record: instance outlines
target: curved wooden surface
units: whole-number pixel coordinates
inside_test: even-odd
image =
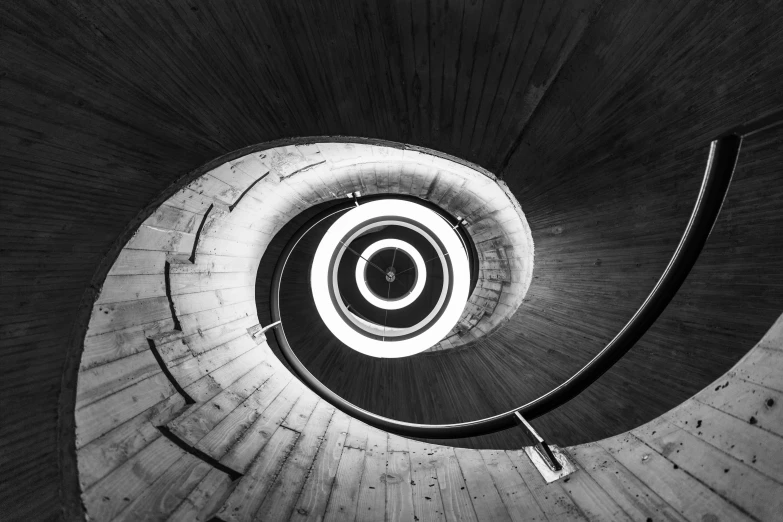
[[[614,437],[565,449],[579,469],[565,478],[548,484],[523,450],[474,450],[419,442],[384,433],[337,411],[297,381],[268,348],[253,310],[254,285],[238,271],[247,258],[215,255],[203,251],[216,237],[202,236],[202,247],[183,241],[194,221],[183,208],[209,199],[191,192],[186,199],[175,197],[145,222],[144,228],[121,253],[95,305],[83,357],[77,400],[77,450],[83,499],[89,516],[97,520],[456,520],[772,520],[783,507],[783,426],[779,410],[783,392],[783,315],[755,348],[729,372],[692,399],[646,425]],[[167,249],[175,243],[197,253],[192,264]],[[226,223],[201,230],[225,230]],[[241,233],[235,222],[230,229]]]
[[[210,520],[235,521],[309,519],[350,520],[502,520],[559,519],[632,520],[645,517],[698,520],[711,516],[736,520],[771,520],[783,506],[783,431],[778,420],[783,364],[783,317],[735,368],[691,400],[654,421],[616,437],[566,449],[580,470],[548,485],[523,450],[484,450],[456,448],[405,439],[370,427],[336,410],[295,379],[270,350],[255,311],[255,266],[272,235],[254,233],[254,229],[273,230],[265,214],[280,216],[288,206],[249,201],[264,195],[240,189],[256,182],[245,170],[221,168],[199,178],[167,200],[143,225],[120,253],[93,308],[79,375],[76,410],[76,445],[82,495],[88,516],[97,520]],[[247,198],[235,206],[219,204],[213,194]],[[280,184],[257,188],[265,193],[277,185],[276,199],[286,193]],[[204,219],[193,219],[200,208]]]
[[[10,520],[67,518],[80,512],[72,420],[80,352],[94,298],[118,251],[146,215],[137,215],[177,178],[214,158],[253,143],[287,136],[360,135],[420,145],[463,157],[498,173],[517,196],[530,222],[537,250],[537,273],[517,321],[506,324],[483,348],[495,359],[524,370],[497,375],[497,403],[518,401],[501,390],[524,377],[535,396],[579,368],[632,314],[662,270],[682,230],[704,161],[703,145],[718,132],[783,107],[782,13],[770,2],[699,1],[645,2],[567,0],[560,2],[365,2],[337,9],[333,2],[240,3],[26,1],[0,4],[1,231],[0,400],[0,505]],[[705,252],[673,305],[625,361],[592,389],[561,409],[572,426],[536,422],[537,429],[559,441],[596,422],[610,433],[626,422],[638,425],[681,403],[730,368],[779,316],[783,291],[780,133],[773,129],[747,139],[731,192]],[[473,379],[477,369],[460,363],[460,378]],[[637,387],[639,374],[649,377],[650,387]]]
[[[295,374],[320,396],[347,413],[376,427],[400,435],[418,438],[444,437],[453,440],[456,433],[460,437],[479,436],[508,429],[517,425],[514,414],[524,422],[548,414],[572,400],[586,390],[630,350],[665,309],[692,269],[717,219],[732,178],[742,138],[736,135],[712,142],[705,177],[689,223],[672,259],[654,289],[634,316],[598,355],[569,379],[546,394],[512,412],[489,418],[482,417],[480,412],[473,413],[477,419],[449,426],[433,424],[431,420],[423,419],[415,423],[405,423],[389,417],[389,405],[396,403],[416,405],[429,399],[443,404],[447,401],[461,402],[462,396],[471,397],[481,391],[458,386],[439,397],[433,397],[438,390],[432,383],[452,378],[448,371],[432,372],[421,368],[420,360],[412,360],[413,367],[420,375],[419,379],[404,381],[399,373],[386,366],[381,367],[380,375],[387,380],[370,382],[368,396],[374,396],[385,409],[379,416],[346,400],[345,383],[325,383],[320,371],[333,365],[325,363],[331,352],[351,352],[331,337],[310,300],[306,276],[314,249],[329,222],[325,221],[317,226],[306,225],[294,239],[289,239],[274,274],[271,321],[285,320],[275,332],[286,362]],[[320,359],[311,372],[300,360],[291,345],[308,356]],[[285,333],[286,322],[292,319],[296,325],[307,324],[308,328],[288,328],[289,334]],[[346,372],[348,385],[356,389],[356,381],[351,372]],[[396,393],[389,393],[385,386],[390,381],[397,387]],[[591,436],[595,431],[582,429],[581,437]],[[364,358],[359,364],[364,366],[372,363],[372,358]],[[493,421],[501,420],[505,415],[506,421],[491,427]],[[297,254],[294,262],[290,256],[295,245]],[[452,414],[451,406],[440,407]],[[419,381],[426,383],[422,389],[418,388]],[[368,383],[360,381],[359,386],[368,387]],[[490,388],[492,382],[485,382],[486,388]],[[472,434],[471,429],[485,433]],[[450,438],[446,433],[447,429],[453,433]],[[484,373],[491,377],[494,371]]]

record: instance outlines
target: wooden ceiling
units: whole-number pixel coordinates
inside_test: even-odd
[[[517,196],[529,220],[536,245],[535,278],[528,298],[513,321],[479,346],[485,366],[463,366],[465,384],[484,391],[485,405],[519,403],[518,382],[535,395],[571,374],[610,339],[638,307],[664,267],[687,220],[705,164],[709,139],[724,129],[783,106],[783,13],[775,2],[585,0],[381,2],[226,2],[27,0],[0,4],[0,156],[2,265],[0,423],[1,506],[10,517],[52,519],[59,513],[61,477],[66,477],[63,500],[75,487],[69,428],[81,336],[101,277],[93,277],[142,209],[179,176],[220,155],[251,144],[283,137],[338,134],[379,138],[422,145],[473,161],[501,175]],[[747,140],[724,212],[698,265],[672,305],[639,345],[592,389],[535,425],[550,439],[561,442],[590,436],[594,424],[606,433],[623,430],[676,405],[718,375],[750,348],[778,315],[783,294],[781,132],[769,131]],[[491,370],[499,361],[519,369],[502,377]]]

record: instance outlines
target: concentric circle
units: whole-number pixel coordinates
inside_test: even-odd
[[[469,294],[470,275],[468,258],[458,235],[442,217],[422,205],[403,200],[382,200],[364,203],[347,212],[334,222],[323,237],[315,253],[310,276],[315,305],[325,324],[336,337],[349,347],[367,355],[386,358],[405,357],[425,350],[437,343],[454,327],[464,308]],[[349,270],[353,276],[350,280],[339,276]],[[378,291],[384,283],[388,285],[386,295]],[[398,271],[396,254],[401,253]]]
[[[425,262],[420,253],[408,243],[398,239],[390,238],[376,242],[362,252],[356,266],[356,279],[357,285],[362,295],[370,304],[385,310],[398,310],[407,306],[412,303],[420,296],[425,285],[427,272]],[[367,281],[367,271],[378,268],[370,264],[370,259],[378,252],[385,249],[392,249],[401,250],[413,260],[414,265],[412,269],[416,275],[416,282],[411,291],[399,299],[383,298],[369,288]],[[388,270],[395,267],[380,267],[384,273],[384,278],[390,283],[396,282],[396,270]],[[388,276],[391,271],[392,277]]]

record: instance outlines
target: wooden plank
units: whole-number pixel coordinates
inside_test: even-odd
[[[391,522],[399,522],[411,520],[414,516],[412,479],[411,474],[411,464],[409,450],[409,440],[389,433],[388,438],[388,461],[386,479],[387,498],[386,503],[386,519]]]
[[[437,477],[444,509],[446,520],[454,520],[467,521],[478,520],[461,469],[453,448],[440,446],[435,449],[438,460],[436,466]]]
[[[325,435],[330,424],[335,411],[332,406],[321,400],[307,419],[297,443],[276,479],[264,501],[254,516],[254,520],[264,521],[283,520],[289,519],[317,455],[326,439]],[[290,415],[300,416],[302,414],[292,411]]]
[[[175,394],[157,404],[111,430],[82,447],[77,451],[80,483],[84,491],[126,461],[134,456],[152,442],[161,436],[156,426],[164,424],[178,415],[185,405],[184,400],[180,394]]]
[[[249,228],[236,217],[233,212],[229,213],[217,213],[213,210],[207,218],[201,231],[201,237],[210,237],[221,238],[249,245],[255,245],[265,247],[271,238],[269,235],[262,231]]]
[[[167,205],[197,214],[202,215],[215,200],[209,195],[199,193],[193,190],[189,186],[180,190],[165,202]]]
[[[166,296],[165,289],[165,282],[162,275],[120,275],[107,277],[101,290],[100,296],[96,300],[96,304],[104,304],[139,300]]]
[[[783,484],[783,440],[780,436],[759,428],[758,423],[750,422],[750,417],[756,418],[759,410],[770,410],[774,407],[767,407],[764,398],[766,394],[757,401],[758,409],[741,419],[694,400],[688,401],[665,416],[671,423],[710,444],[725,453]]]
[[[185,417],[189,412],[200,408],[201,403],[209,401],[213,397],[220,393],[235,380],[244,374],[246,366],[252,366],[259,363],[264,358],[259,358],[258,354],[254,354],[252,359],[242,359],[247,354],[243,354],[239,358],[198,379],[194,382],[184,387],[185,392],[189,394],[192,398],[196,398],[198,402],[190,406],[181,413]]]
[[[686,520],[682,515],[648,487],[628,470],[603,448],[594,442],[569,448],[568,453],[622,508],[634,520],[644,520],[651,519],[655,520],[682,521]]]
[[[411,465],[411,477],[413,508],[415,516],[422,520],[445,520],[445,513],[438,483],[436,467],[439,459],[435,454],[435,446],[417,441],[409,440],[409,453]]]
[[[507,455],[529,490],[542,510],[550,520],[584,521],[586,518],[565,491],[560,481],[549,484],[548,485],[522,449],[513,451],[506,451]]]
[[[606,520],[620,520],[633,521],[632,517],[624,511],[615,499],[610,495],[588,474],[582,470],[578,470],[562,479],[563,487],[575,504],[589,520],[600,522]]]
[[[250,186],[257,181],[259,176],[249,174],[233,165],[231,161],[214,169],[209,172],[210,176],[220,180],[241,192],[243,192]]]
[[[255,288],[251,286],[220,289],[203,292],[177,295],[173,299],[176,311],[179,316],[200,312],[217,308],[228,305],[233,305],[243,303],[255,299]]]
[[[192,358],[198,354],[191,350],[184,336],[181,331],[177,331],[177,335],[165,336],[153,336],[150,338],[154,344],[154,348],[160,356],[167,369],[180,364]]]
[[[210,272],[214,273],[223,272],[242,272],[254,270],[258,265],[258,260],[255,258],[246,258],[231,256],[211,255],[202,253],[197,256],[195,263],[188,262],[172,263],[170,269],[171,274],[199,273]]]
[[[158,251],[136,250],[126,248],[121,251],[108,274],[113,276],[122,275],[129,275],[158,274],[163,273],[163,269],[166,259],[166,252]]]
[[[120,391],[138,382],[161,372],[161,367],[151,352],[146,350],[110,363],[80,372],[77,388],[76,410],[80,409],[98,400]]]
[[[305,390],[282,424],[285,427],[294,431],[301,432],[304,430],[316,406],[319,402],[319,396],[309,390]]]
[[[409,191],[409,194],[416,196],[421,196],[426,194],[426,188],[429,184],[431,179],[434,175],[432,167],[417,164],[413,166],[412,173],[412,178]]]
[[[387,433],[372,427],[369,430],[365,455],[364,468],[362,472],[358,499],[356,521],[376,521],[384,519],[386,510],[386,479],[387,457]]]
[[[767,349],[773,350],[777,350],[779,356],[783,356],[783,316],[779,316],[775,322],[767,331],[759,342],[757,346]],[[750,352],[741,360],[738,366],[743,365],[752,358]]]
[[[359,483],[364,464],[365,450],[345,446],[342,453],[324,516],[324,521],[338,521],[355,518],[358,505]]]
[[[510,521],[511,517],[501,498],[489,472],[479,451],[461,448],[455,448],[455,452],[467,486],[477,517],[481,520],[499,520]]]
[[[250,154],[231,162],[231,170],[243,174],[248,180],[252,179],[254,183],[257,181],[269,171],[268,167],[259,160],[259,156],[267,154],[263,151],[262,153]],[[226,183],[231,184],[223,176],[214,176],[222,178]]]
[[[319,172],[324,173],[328,170],[327,164],[320,164],[307,170],[306,175],[302,176],[302,172],[281,181],[281,183],[287,186],[289,190],[296,194],[297,198],[304,201],[309,202],[310,205],[325,201],[333,198],[319,176]],[[313,163],[321,162],[321,153],[317,151],[307,160]],[[312,147],[317,148],[314,143]]]
[[[243,473],[249,468],[255,456],[267,443],[272,435],[287,416],[304,390],[299,381],[293,380],[288,383],[284,389],[242,435],[240,439],[233,445],[226,455],[221,458],[220,462],[230,468]]]
[[[91,517],[97,520],[111,520],[116,516],[145,490],[172,465],[187,454],[163,436],[154,441],[140,452],[83,493],[83,498]]]
[[[550,34],[556,29],[560,29],[555,35],[563,30],[554,23],[561,8],[563,2],[545,2],[534,26],[534,31],[523,56],[524,60],[518,63],[517,77],[514,82],[515,91],[518,89],[522,91],[519,96],[515,96],[516,103],[509,103],[502,119],[489,129],[494,132],[488,134],[486,138],[494,140],[498,133],[505,132],[519,134],[518,127],[527,121],[531,114],[533,109],[546,91],[537,84],[533,85],[529,84],[531,78],[537,70],[541,70],[548,63],[539,64],[540,58],[546,49]],[[512,114],[518,118],[524,118],[524,122],[506,121]],[[560,50],[560,46],[553,42],[549,45],[556,50]]]
[[[661,497],[684,517],[689,520],[699,520],[703,517],[732,520],[752,520],[747,515],[716,494],[703,484],[665,458],[630,433],[597,442],[642,482]]]
[[[494,485],[511,519],[515,521],[522,521],[547,520],[546,516],[517,471],[506,453],[501,450],[481,450],[479,452],[485,464]]]
[[[175,463],[164,472],[158,479],[119,514],[114,520],[118,521],[159,520],[167,518],[197,486],[213,468],[209,464],[190,454],[186,453]]]
[[[780,482],[760,473],[750,466],[739,461],[730,454],[725,453],[706,441],[667,422],[656,423],[635,429],[632,433],[664,457],[710,488],[714,493],[752,516],[762,520],[772,520],[783,511],[783,487]]]
[[[695,396],[695,400],[713,407],[748,423],[753,422],[756,427],[778,435],[783,435],[783,415],[780,415],[779,409],[783,402],[783,393],[746,381],[729,372],[725,380],[719,381],[717,386],[709,388]]]
[[[348,519],[355,520],[358,504],[359,488],[364,465],[369,427],[365,424],[355,419],[351,419],[342,453],[330,494],[323,521],[340,521]]]
[[[261,231],[256,232],[259,238],[255,244],[246,243],[218,237],[213,235],[200,237],[196,249],[196,262],[202,254],[231,257],[260,259],[266,247],[266,242],[263,238],[268,235],[272,235],[280,228],[284,225],[288,218],[293,217],[282,213],[269,218],[278,220],[277,227],[270,224]]]
[[[153,226],[149,226],[145,224],[141,226],[127,244],[126,247],[134,250],[141,250],[156,251],[170,253],[191,253],[196,238],[195,234],[182,232]]]
[[[519,69],[519,61],[516,67],[503,67],[497,80],[490,85],[496,90],[493,97],[486,96],[482,101],[482,106],[490,102],[489,107],[485,107],[478,115],[474,131],[473,148],[480,147],[487,134],[491,134],[487,130],[498,123],[514,93],[515,82]],[[529,45],[530,39],[536,24],[541,6],[539,2],[524,2],[521,7],[521,11],[516,18],[516,26],[507,47],[507,60],[514,60],[524,57],[526,49]]]
[[[164,202],[145,220],[144,225],[150,227],[182,232],[192,234],[196,232],[201,220],[201,214],[180,209],[170,205],[166,202]]]
[[[233,483],[227,474],[219,470],[212,468],[206,476],[173,512],[167,520],[171,522],[207,522],[217,510],[225,497],[230,493]]]
[[[398,435],[388,434],[387,448],[388,452],[409,452],[409,445],[410,439],[399,436]]]
[[[166,312],[160,311],[161,320],[86,338],[80,366],[80,370],[85,370],[120,359],[149,349],[147,337],[171,331],[175,328],[166,302]]]
[[[317,455],[298,498],[290,520],[307,520],[315,518],[322,518],[326,510],[332,488],[341,458],[351,418],[338,410],[332,416],[323,441],[318,450]]]
[[[192,335],[200,330],[203,331],[247,317],[253,317],[257,323],[255,315],[255,309],[246,303],[231,305],[192,314],[183,315],[179,317],[182,327],[186,335]]]
[[[783,392],[783,376],[779,370],[783,362],[783,350],[767,345],[759,345],[746,355],[741,364],[737,365],[733,370],[737,376],[743,379],[766,387],[779,392]]]
[[[254,274],[249,273],[225,272],[218,272],[216,273],[181,273],[171,277],[171,290],[172,296],[177,296],[182,294],[208,292],[212,291],[243,287],[253,287],[255,282]]]
[[[254,392],[268,380],[273,374],[272,368],[263,362],[252,368],[228,387],[204,403],[169,424],[171,431],[184,441],[188,442],[191,446],[195,446]]]
[[[451,145],[455,150],[459,150],[460,142],[465,125],[465,114],[470,97],[470,91],[473,75],[474,64],[472,57],[479,43],[482,6],[482,4],[477,2],[474,4],[468,3],[463,6],[463,25],[460,34],[458,67],[456,73],[455,91],[452,106],[445,112],[451,115],[446,125],[451,128]]]
[[[200,328],[197,332],[185,336],[184,340],[188,348],[192,353],[197,354],[202,353],[222,345],[230,341],[247,334],[247,328],[257,324],[257,318],[248,316],[244,316],[234,320],[230,320],[225,323],[210,327]]]
[[[249,521],[261,505],[284,463],[299,437],[298,433],[280,426],[272,435],[249,467],[246,474],[240,479],[231,494],[216,515],[216,518],[225,522],[238,521]]]
[[[257,215],[256,226],[251,228],[273,234],[275,229],[282,226],[292,217],[308,206],[298,196],[289,186],[272,180],[270,176],[260,183],[254,186],[245,196],[235,210],[242,210],[244,215],[253,214]],[[267,222],[264,226],[260,225],[262,220]]]
[[[495,49],[498,37],[507,37],[507,33],[513,30],[516,17],[512,13],[500,11],[504,8],[508,10],[518,6],[502,3],[482,4],[481,9],[479,32],[479,38],[473,49],[472,58],[472,67],[468,86],[469,92],[481,93],[477,96],[468,96],[463,110],[464,126],[455,132],[459,132],[460,138],[460,150],[469,151],[471,147],[471,140],[482,101],[485,88],[495,88],[498,74],[493,74],[492,65],[502,61],[499,56],[493,58],[492,53]],[[504,44],[500,49],[506,49]]]
[[[224,387],[229,385],[246,372],[247,367],[255,366],[264,360],[263,346],[256,345],[247,335],[228,342],[223,345],[191,358],[186,359],[169,368],[175,379],[184,387],[188,387],[205,375],[210,374],[217,383]],[[198,388],[193,386],[192,390],[198,394]],[[196,401],[203,401],[196,396],[192,396]]]
[[[196,448],[219,460],[242,438],[246,431],[252,427],[254,422],[261,416],[269,405],[276,400],[280,393],[291,380],[291,377],[277,372],[253,393],[238,407],[227,416],[196,444]]]
[[[166,376],[160,372],[125,389],[120,393],[116,393],[95,402],[75,412],[76,424],[76,447],[79,448],[158,403],[177,393]]]
[[[233,210],[242,210],[244,214],[254,213],[259,217],[257,221],[264,220],[270,221],[278,225],[284,224],[293,213],[297,213],[305,207],[303,203],[289,187],[280,183],[277,173],[273,172],[247,192],[243,198]]]
[[[207,173],[197,178],[188,185],[189,190],[202,194],[209,194],[216,200],[226,202],[233,202],[241,193],[239,190],[216,178]]]

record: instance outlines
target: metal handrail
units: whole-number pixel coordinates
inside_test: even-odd
[[[520,417],[531,420],[553,410],[574,398],[597,380],[628,352],[657,319],[675,295],[697,260],[717,219],[733,175],[742,140],[739,135],[731,134],[712,141],[705,173],[693,212],[677,248],[658,282],[642,305],[625,326],[594,358],[568,380],[544,395],[515,409],[488,418],[462,423],[434,425],[403,422],[378,415],[360,408],[339,396],[314,377],[300,361],[289,345],[282,322],[274,331],[283,356],[298,377],[317,394],[342,411],[372,426],[403,436],[423,438],[460,438],[487,434],[518,426]],[[328,217],[317,216],[301,229],[288,244],[280,257],[273,276],[271,298],[272,321],[281,321],[279,304],[281,279],[289,256],[303,236],[315,225]]]

